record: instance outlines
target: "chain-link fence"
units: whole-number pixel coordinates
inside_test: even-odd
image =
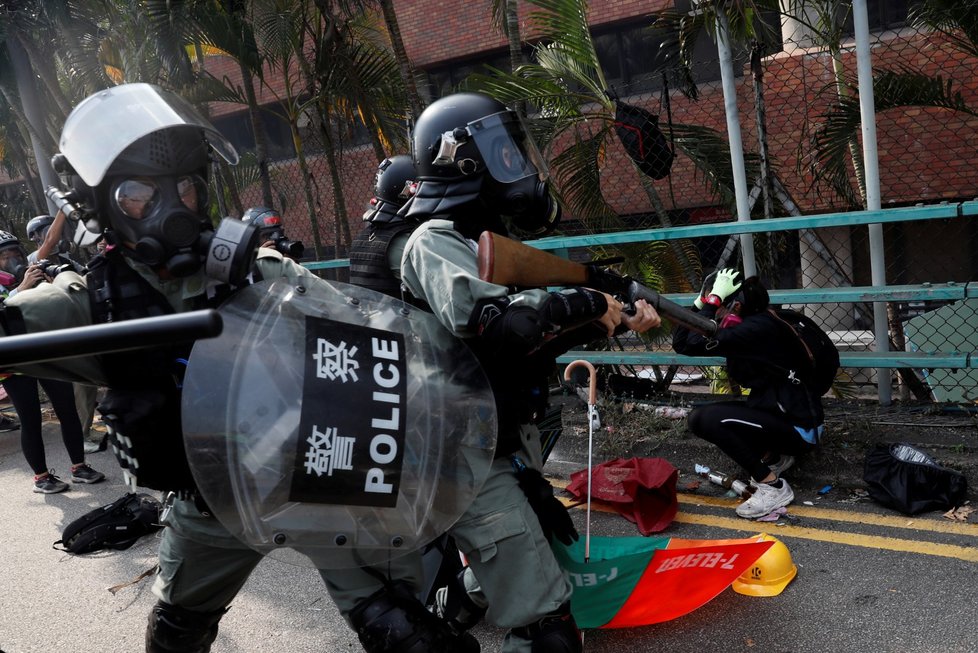
[[[841,31],[831,43],[812,29],[786,22],[779,42],[757,45],[734,44],[737,96],[744,148],[771,162],[765,176],[748,161],[749,179],[753,220],[793,215],[858,210],[865,206],[865,197],[854,40],[843,15]],[[906,12],[884,15],[893,3],[869,4],[882,12],[874,17],[878,26],[888,20],[899,28],[872,32],[880,189],[883,208],[974,199],[976,192],[978,59],[946,34],[907,27]],[[869,228],[862,226],[755,235],[756,268],[770,287],[781,289],[871,285]],[[887,285],[959,282],[974,280],[978,264],[973,245],[977,228],[973,219],[962,217],[947,220],[888,224],[883,228]],[[947,302],[910,299],[888,305],[891,349],[968,352],[978,351],[974,300]],[[684,133],[687,125],[704,126],[725,134],[726,120],[714,45],[710,42],[696,48],[704,59],[692,63],[698,74],[699,97],[694,101],[677,92],[663,93],[663,82],[621,72],[618,82],[624,86],[655,87],[626,99],[657,114],[664,134]],[[672,225],[733,220],[731,208],[717,202],[703,173],[687,154],[689,142],[676,142],[676,158],[669,178],[652,183]],[[871,303],[826,304],[804,307],[833,337],[842,351],[868,350],[875,346]],[[895,375],[902,396],[971,403],[978,399],[978,377],[974,370],[919,370]],[[647,191],[625,157],[609,157],[602,178],[603,190],[623,215],[656,214]],[[737,261],[736,237],[699,238],[694,244],[705,272]],[[874,392],[875,371],[849,369],[845,379],[851,389]],[[661,210],[651,220],[664,224]]]
[[[809,3],[806,15],[767,17],[775,31],[756,42],[731,34],[737,96],[753,220],[855,210],[867,205],[851,4],[823,3],[834,13],[833,27],[824,29],[817,3]],[[923,26],[911,13],[918,2],[869,2],[880,188],[883,208],[974,199],[978,174],[978,59],[975,45],[959,32],[944,33]],[[595,30],[594,40],[610,88],[625,102],[657,114],[661,130],[676,151],[670,174],[657,182],[641,176],[618,142],[611,141],[602,161],[600,191],[623,220],[622,228],[722,222],[735,219],[731,188],[718,195],[708,165],[729,167],[729,154],[709,152],[696,139],[710,132],[726,142],[727,125],[716,43],[705,31],[694,44],[688,69],[697,89],[695,99],[680,91],[676,74],[663,72],[658,53],[667,36],[650,28],[646,18]],[[339,161],[329,161],[313,128],[303,130],[307,171],[303,173],[288,147],[272,166],[273,196],[284,212],[290,238],[304,240],[310,259],[342,258],[371,193],[377,153],[367,145],[345,148]],[[754,235],[757,270],[771,289],[871,286],[869,228],[856,226]],[[975,278],[978,262],[974,249],[978,227],[972,219],[961,218],[884,225],[886,284],[963,283]],[[910,300],[888,304],[891,349],[977,351],[975,303]],[[875,346],[870,303],[809,304],[804,310],[829,331],[842,351],[868,350]],[[921,371],[894,375],[899,393],[942,401],[975,401],[978,385],[975,371]],[[737,237],[722,236],[689,243],[698,260],[676,277],[666,276],[663,291],[692,291],[706,271],[740,262]],[[857,391],[874,394],[874,370],[848,370],[848,386]],[[457,80],[442,71],[430,71],[432,95],[449,91]],[[571,236],[590,229],[568,215],[560,231]],[[243,206],[262,204],[257,185],[242,191]],[[319,235],[314,237],[310,214],[317,216]]]

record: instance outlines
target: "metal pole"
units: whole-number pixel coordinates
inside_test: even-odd
[[[867,210],[881,210],[881,204],[872,66],[869,38],[868,14],[865,0],[853,0],[853,7],[863,148]],[[886,275],[883,230],[882,223],[868,225],[870,247],[872,284],[877,287],[886,285]],[[889,336],[885,302],[873,302],[875,344],[877,353],[889,351]],[[877,367],[878,397],[881,405],[888,406],[892,402],[890,369]]]
[[[731,50],[729,44],[729,27],[728,20],[722,9],[717,9],[717,41],[732,169],[735,189],[738,222],[750,221],[749,193],[744,161],[742,140]],[[756,266],[752,234],[740,234],[743,261],[743,271],[745,276],[756,275]]]

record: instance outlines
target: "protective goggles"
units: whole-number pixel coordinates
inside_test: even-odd
[[[152,217],[162,204],[167,193],[160,183],[169,183],[169,179],[158,179],[140,178],[138,179],[126,179],[118,183],[112,195],[112,201],[122,214],[132,219],[141,220]],[[182,206],[195,213],[207,203],[207,186],[205,181],[197,175],[186,175],[175,178],[174,191]]]
[[[450,165],[455,163],[464,174],[478,173],[478,162],[468,159],[457,160],[458,148],[471,140],[475,145],[490,175],[498,182],[505,184],[536,175],[544,182],[549,176],[545,160],[533,140],[528,137],[529,132],[520,115],[512,111],[503,111],[468,123],[466,127],[444,132],[441,138],[438,154],[432,163],[436,165]]]

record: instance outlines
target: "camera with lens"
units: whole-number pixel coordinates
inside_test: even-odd
[[[304,252],[305,248],[304,244],[300,241],[289,240],[284,234],[276,237],[272,238],[275,248],[278,252],[293,259],[297,259],[301,258]]]
[[[41,261],[38,265],[43,273],[48,277],[52,279],[62,272],[67,271],[72,271],[76,268],[70,263],[61,263],[54,261]]]

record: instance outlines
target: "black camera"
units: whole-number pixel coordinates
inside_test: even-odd
[[[52,279],[62,272],[67,271],[74,271],[75,269],[71,263],[63,263],[48,261],[41,261],[38,265],[43,273],[48,277]]]
[[[293,241],[282,235],[272,239],[276,250],[283,255],[293,259],[298,259],[303,256],[305,248],[304,244],[300,241]]]

